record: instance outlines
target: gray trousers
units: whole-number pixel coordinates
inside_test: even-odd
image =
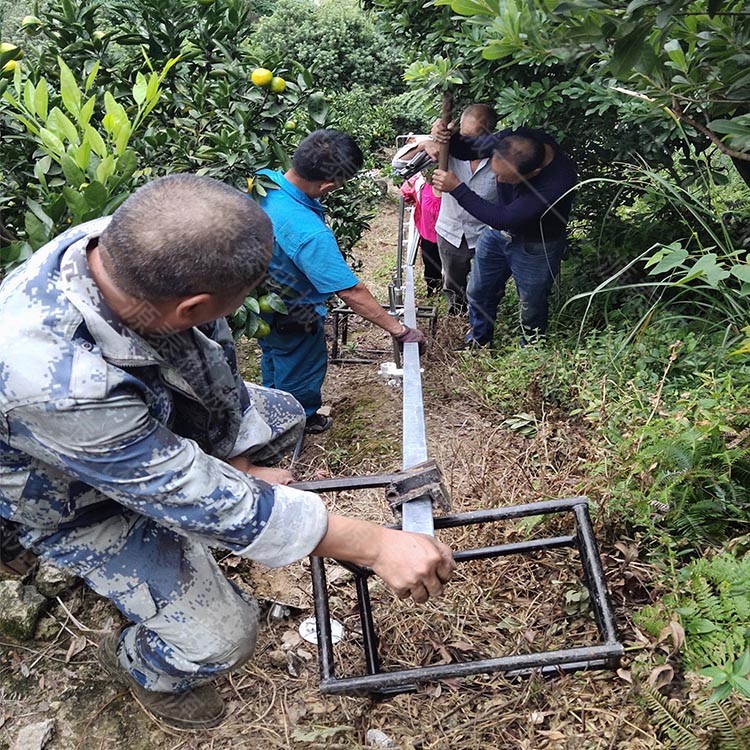
[[[442,265],[443,279],[443,286],[448,303],[448,314],[462,314],[466,312],[467,306],[466,290],[468,277],[474,252],[474,248],[469,247],[465,236],[462,237],[460,245],[456,246],[438,234],[438,249]]]

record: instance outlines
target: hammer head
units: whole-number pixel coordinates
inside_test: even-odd
[[[443,480],[441,471],[434,460],[428,460],[397,473],[397,478],[386,487],[386,497],[394,512],[399,512],[402,505],[407,502],[420,498],[428,497],[434,506],[445,512],[450,511],[450,497]]]

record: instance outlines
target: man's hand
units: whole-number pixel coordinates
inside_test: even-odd
[[[411,596],[417,604],[425,602],[432,596],[442,594],[443,586],[451,577],[455,568],[455,563],[449,547],[432,536],[382,528],[383,538],[377,558],[370,567],[381,578],[391,587],[400,600]]]
[[[247,457],[240,455],[226,461],[235,468],[245,473],[270,484],[276,484],[287,485],[295,481],[295,477],[288,470],[271,467],[263,467],[252,464]]]
[[[439,144],[448,142],[454,133],[455,127],[454,122],[446,126],[440,118],[433,123],[431,130],[431,138]]]
[[[424,354],[427,345],[425,337],[422,331],[417,328],[410,328],[409,326],[403,325],[403,330],[397,334],[392,334],[394,338],[399,345],[400,349],[403,350],[403,345],[407,343],[417,343],[419,346],[419,354]]]
[[[418,603],[424,602],[431,596],[440,594],[444,585],[452,575],[455,565],[450,548],[431,536],[389,529],[362,520],[329,514],[328,530],[325,536],[313,552],[314,555],[346,561],[371,568],[403,600],[410,596]]]
[[[424,152],[434,161],[438,161],[440,149],[440,145],[438,142],[426,140],[421,142],[418,146],[418,150]]]
[[[442,192],[450,192],[456,188],[461,182],[453,172],[441,170],[434,170],[432,177],[432,186]]]

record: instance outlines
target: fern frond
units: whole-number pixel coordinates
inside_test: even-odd
[[[650,689],[646,689],[645,694],[648,705],[651,711],[651,719],[658,731],[664,734],[682,750],[702,750],[694,730],[694,718],[681,706],[679,701],[668,699],[657,691]]]

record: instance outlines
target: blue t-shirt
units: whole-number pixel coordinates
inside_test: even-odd
[[[271,287],[280,294],[288,306],[303,305],[314,305],[319,314],[326,315],[325,303],[334,293],[354,287],[360,281],[348,266],[337,244],[334,234],[325,223],[323,208],[319,201],[312,199],[286,179],[282,173],[262,169],[259,173],[272,180],[280,188],[271,190],[259,200],[261,206],[271,219],[274,231],[274,249],[268,272]]]

